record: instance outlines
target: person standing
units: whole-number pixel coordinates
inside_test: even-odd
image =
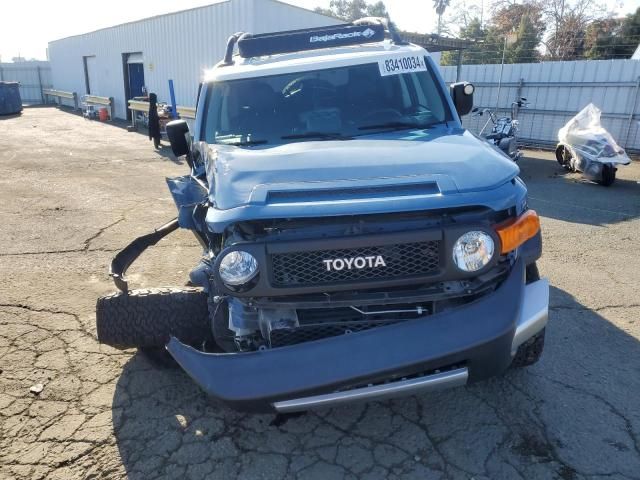
[[[160,132],[160,123],[158,114],[157,109],[157,95],[154,93],[150,93],[149,95],[148,130],[149,139],[153,140],[155,149],[160,148],[161,133]]]

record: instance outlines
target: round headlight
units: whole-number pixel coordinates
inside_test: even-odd
[[[221,278],[226,285],[237,286],[242,285],[254,278],[258,271],[258,264],[256,259],[250,254],[246,252],[237,250],[239,251],[232,251],[223,258],[219,266],[219,273]]]
[[[474,272],[480,270],[489,263],[493,256],[494,252],[494,241],[490,235],[481,231],[470,231],[461,236],[455,243],[453,249],[453,260],[457,267],[466,272]]]

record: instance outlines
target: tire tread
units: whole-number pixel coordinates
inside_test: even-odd
[[[210,338],[210,329],[208,323],[207,294],[196,288],[154,288],[133,290],[126,293],[119,292],[101,297],[96,302],[96,321],[98,341],[119,348],[127,348],[164,347],[171,336],[175,336],[185,343],[196,344]]]

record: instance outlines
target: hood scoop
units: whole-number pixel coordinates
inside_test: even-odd
[[[394,197],[398,198],[441,194],[437,182],[424,182],[422,183],[394,184],[390,185],[361,186],[334,188],[279,190],[271,190],[267,193],[266,204],[310,203],[364,200],[382,197]]]

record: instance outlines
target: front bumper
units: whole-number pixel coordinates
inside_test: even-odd
[[[217,354],[203,353],[172,338],[166,348],[184,370],[208,393],[239,409],[258,412],[275,411],[287,412],[337,404],[355,400],[384,398],[460,385],[492,376],[502,372],[508,367],[518,346],[544,328],[547,322],[548,300],[548,282],[543,280],[524,286],[524,263],[521,258],[498,289],[474,302],[446,312],[357,333],[263,351],[233,354]]]

